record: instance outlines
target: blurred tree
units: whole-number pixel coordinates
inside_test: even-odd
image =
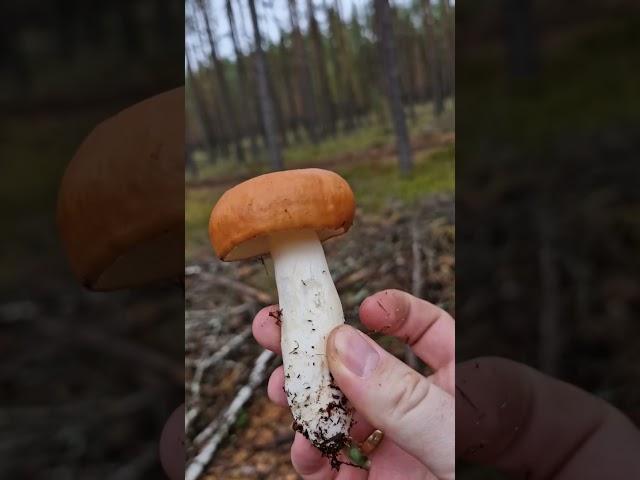
[[[172,13],[170,7],[170,3],[165,0],[154,0],[154,21],[157,38],[167,38],[174,35],[175,22],[172,19]],[[107,0],[97,0],[101,3],[103,3]],[[92,4],[96,4],[95,0]]]
[[[21,96],[27,92],[31,82],[31,77],[28,66],[23,55],[21,53],[17,39],[19,31],[15,23],[12,19],[15,7],[13,3],[5,2],[0,2],[0,75],[8,79],[8,84]]]
[[[424,25],[426,40],[426,44],[427,66],[430,72],[432,98],[435,116],[440,116],[444,109],[444,105],[442,83],[442,68],[440,54],[440,50],[431,1],[432,0],[422,0]]]
[[[268,82],[270,94],[273,101],[274,108],[277,124],[279,127],[280,140],[282,147],[286,148],[289,144],[287,122],[283,98],[286,97],[288,92],[281,92],[283,82],[277,82],[276,75],[268,75]],[[275,57],[279,56],[277,48],[269,48],[266,53],[267,65],[277,65],[278,63]],[[273,70],[277,73],[277,69]]]
[[[440,0],[443,30],[443,47],[445,60],[448,67],[448,93],[454,96],[455,92],[455,20],[449,0]]]
[[[272,170],[281,170],[284,168],[281,151],[280,143],[278,137],[278,127],[274,104],[269,85],[269,74],[266,56],[262,47],[262,39],[254,0],[248,0],[254,35],[255,49],[255,67],[260,99],[261,110],[267,143],[267,147]]]
[[[370,111],[374,106],[375,88],[379,82],[372,82],[371,80],[380,76],[377,70],[378,62],[375,61],[377,57],[374,46],[370,39],[369,33],[361,23],[359,10],[358,12],[355,2],[352,6],[351,21],[349,27],[349,40],[355,54],[353,73],[355,77],[354,81],[360,96],[360,103],[357,108],[357,113],[361,122],[365,122]]]
[[[537,72],[538,63],[537,58],[537,48],[532,19],[533,9],[531,0],[504,0],[505,32],[506,33],[507,61],[511,75],[515,78],[528,78],[534,76]]]
[[[401,81],[403,94],[403,103],[410,116],[411,121],[415,121],[417,117],[416,111],[414,107],[417,102],[416,96],[416,75],[413,66],[413,60],[412,51],[417,39],[415,29],[412,23],[411,12],[406,9],[393,8],[392,10],[394,14],[394,29],[399,47],[399,64]]]
[[[79,4],[78,0],[56,0],[56,9],[55,7],[57,33],[58,51],[61,58],[67,61],[73,59],[76,53],[77,44],[76,39],[77,28],[78,24]]]
[[[198,177],[199,173],[198,166],[194,158],[194,155],[197,150],[199,146],[195,128],[188,128],[185,132],[185,171],[194,177]]]
[[[341,15],[340,0],[305,0],[304,7],[295,0],[286,0],[286,11],[259,10],[257,21],[267,34],[263,39],[262,54],[257,52],[251,39],[255,33],[246,24],[252,20],[235,0],[216,0],[226,11],[219,22],[219,39],[214,38],[214,55],[219,57],[216,62],[203,62],[194,74],[201,82],[205,100],[217,104],[209,107],[217,133],[219,147],[233,146],[242,132],[241,140],[250,143],[254,158],[258,156],[258,142],[263,139],[266,148],[269,143],[261,88],[257,66],[262,55],[267,73],[266,83],[280,148],[299,142],[304,138],[314,141],[342,130],[347,131],[377,119],[384,125],[397,125],[389,100],[389,71],[380,60],[380,37],[375,2],[362,6],[350,1],[351,15]],[[455,6],[443,0],[413,0],[410,5],[397,4],[391,11],[391,18],[400,103],[413,120],[420,118],[419,104],[431,99],[437,116],[444,108],[446,96],[453,93],[452,25]],[[199,58],[210,57],[210,41],[203,15],[197,14],[200,51]],[[235,129],[225,111],[225,98],[234,107],[237,124]],[[226,25],[229,39],[229,52],[223,50],[220,44]],[[228,85],[226,95],[219,79],[222,71]],[[212,23],[213,10],[209,9],[209,31],[218,30]],[[194,0],[200,2],[211,5],[210,0]]]
[[[319,139],[317,128],[318,123],[313,80],[311,75],[310,58],[306,50],[306,46],[300,29],[298,17],[297,0],[287,0],[288,4],[291,26],[291,33],[293,44],[297,79],[303,106],[305,128],[312,143],[317,143]]]
[[[382,60],[384,74],[390,111],[395,132],[400,171],[404,175],[409,175],[413,168],[413,162],[410,142],[402,101],[400,78],[393,32],[391,9],[388,0],[374,0],[375,11],[380,53]]]
[[[334,69],[337,77],[338,91],[341,92],[340,101],[342,108],[342,117],[346,131],[355,128],[355,113],[358,103],[358,96],[359,89],[356,84],[354,72],[354,63],[351,57],[351,52],[350,45],[346,37],[343,24],[338,9],[339,4],[336,2],[335,8],[329,8],[327,14],[329,19],[331,39],[332,40],[334,56]]]
[[[287,100],[287,125],[292,131],[296,141],[300,141],[299,127],[300,117],[298,103],[297,101],[298,97],[292,81],[292,72],[289,61],[290,53],[286,45],[287,35],[281,25],[279,29],[280,34],[278,62],[277,66],[279,67],[282,84],[286,93],[283,97]]]
[[[314,53],[314,62],[317,68],[317,76],[321,91],[321,103],[324,107],[323,115],[324,121],[324,133],[335,135],[337,128],[336,108],[332,93],[327,70],[327,61],[325,55],[322,37],[315,13],[315,8],[312,0],[307,0],[307,8],[309,19],[309,33],[313,45]]]
[[[116,0],[115,5],[117,9],[122,34],[121,37],[124,41],[125,51],[130,55],[137,55],[142,51],[144,46],[142,40],[140,32],[137,26],[138,20],[138,14],[135,3],[128,0]]]
[[[203,133],[209,160],[213,162],[216,157],[214,148],[217,143],[212,121],[206,109],[207,101],[206,103],[204,97],[197,80],[194,75],[188,45],[185,49],[185,53],[187,65],[187,88],[192,92],[194,101],[193,104],[201,124],[201,128]]]
[[[240,116],[245,118],[244,132],[249,136],[252,157],[256,160],[259,155],[259,151],[257,143],[257,134],[256,121],[257,113],[251,100],[252,96],[250,92],[254,92],[250,84],[245,61],[246,60],[240,47],[237,34],[234,12],[232,4],[232,0],[226,0],[226,9],[227,17],[230,29],[230,34],[236,59],[236,67],[242,92],[239,96],[240,98],[241,110],[245,114]]]
[[[243,135],[238,123],[230,89],[227,80],[223,63],[218,56],[215,38],[213,32],[213,28],[210,21],[206,0],[196,0],[199,9],[205,24],[206,32],[209,44],[209,52],[220,92],[219,100],[223,109],[225,118],[228,122],[231,131],[231,135],[235,141],[235,151],[236,157],[239,162],[245,162],[244,153],[242,145],[242,139]]]

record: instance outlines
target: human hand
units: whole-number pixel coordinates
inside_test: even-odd
[[[507,473],[513,474],[515,478],[572,480],[621,479],[640,478],[640,431],[619,411],[607,402],[569,384],[545,375],[525,365],[502,358],[479,358],[458,364],[456,378],[456,452],[458,456],[475,463],[490,465]]]
[[[455,477],[454,435],[455,407],[454,401],[455,351],[455,324],[451,316],[436,306],[398,290],[387,290],[373,295],[365,300],[360,307],[360,320],[367,328],[397,337],[409,344],[417,356],[433,369],[433,375],[424,377],[387,352],[364,334],[349,326],[335,328],[327,340],[327,360],[335,381],[355,409],[355,421],[350,434],[356,442],[362,442],[376,429],[382,430],[385,436],[380,445],[368,455],[371,462],[369,471],[342,464],[339,472],[332,470],[328,460],[300,434],[296,434],[291,450],[291,457],[294,468],[306,480],[334,479],[339,480],[381,479],[388,480],[436,479],[447,480]],[[266,348],[280,354],[280,328],[270,315],[277,307],[262,308],[253,321],[253,333],[258,342]],[[268,385],[269,399],[282,406],[287,406],[283,368],[279,367],[271,375]]]
[[[162,432],[159,445],[159,451],[161,463],[164,470],[170,480],[176,480],[184,478],[185,462],[184,424],[185,410],[184,403],[176,408],[167,421]]]

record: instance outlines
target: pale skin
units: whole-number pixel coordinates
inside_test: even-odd
[[[455,418],[456,457],[491,466],[516,478],[572,480],[621,479],[636,478],[630,472],[640,472],[640,431],[630,420],[610,404],[574,386],[542,374],[525,365],[502,358],[480,358],[457,365],[457,379],[454,372],[455,322],[448,314],[430,303],[394,289],[375,294],[364,301],[360,308],[360,320],[369,330],[380,330],[406,341],[417,355],[436,372],[426,380],[451,395],[455,391],[457,410],[444,408],[438,413]],[[331,470],[326,460],[302,436],[296,436],[290,452],[293,466],[305,480],[389,480],[451,478],[445,468],[450,459],[435,458],[433,449],[422,449],[436,437],[452,435],[447,422],[425,428],[425,421],[412,421],[411,412],[419,412],[418,418],[427,419],[437,407],[430,404],[424,390],[417,387],[408,389],[390,378],[416,378],[406,375],[408,367],[379,348],[378,353],[383,359],[380,373],[386,380],[384,389],[369,388],[368,382],[345,372],[334,330],[328,341],[329,366],[339,386],[357,410],[355,417],[358,421],[351,433],[355,440],[361,441],[371,433],[374,425],[385,432],[385,438],[371,456],[370,472],[343,466],[338,473]],[[267,318],[269,309],[264,309],[254,318],[253,330],[256,338],[264,347],[277,351],[280,330]],[[282,392],[282,370],[275,370],[270,379],[267,391],[271,400],[285,407],[287,401]]]
[[[371,339],[347,326],[334,329],[327,342],[328,363],[335,381],[356,408],[355,423],[351,431],[354,440],[361,442],[374,430],[373,424],[385,432],[385,439],[370,456],[371,468],[369,472],[358,468],[343,465],[338,472],[332,470],[327,460],[303,436],[296,434],[291,450],[291,457],[294,468],[305,480],[416,479],[448,479],[454,477],[454,361],[455,329],[454,320],[444,311],[425,301],[396,290],[387,290],[379,293],[364,301],[360,308],[360,319],[369,330],[383,331],[406,341],[417,355],[436,372],[429,377],[423,377],[375,344]],[[256,315],[253,325],[254,336],[262,346],[280,354],[280,328],[268,314],[276,307],[267,307]],[[369,361],[359,375],[353,373],[346,365],[356,357],[362,358],[355,347],[357,340],[366,342],[378,357],[377,362]],[[272,374],[268,384],[268,393],[271,400],[285,408],[287,401],[283,389],[283,369],[278,367]]]
[[[640,432],[632,422],[610,404],[573,386],[542,374],[525,365],[501,358],[479,358],[458,365],[456,400],[457,411],[448,413],[456,416],[456,456],[474,463],[482,463],[512,474],[514,478],[546,479],[550,475],[559,480],[630,479],[629,472],[640,472]],[[415,426],[405,425],[403,413],[408,409],[392,406],[398,403],[366,391],[366,381],[344,372],[333,333],[328,340],[329,366],[339,386],[357,410],[355,417],[357,422],[350,432],[356,441],[364,440],[375,427],[385,430],[385,438],[371,456],[372,466],[370,472],[343,466],[339,473],[332,471],[326,459],[302,436],[297,435],[291,449],[292,464],[305,480],[365,480],[434,479],[430,466],[442,462],[427,452],[419,459],[407,453],[420,448],[424,441],[422,423],[417,425],[420,432],[413,437]],[[432,304],[395,290],[376,293],[364,301],[360,309],[360,319],[368,329],[377,330],[388,327],[384,332],[408,342],[419,356],[434,369],[433,383],[449,395],[454,389],[454,323],[450,316]],[[166,427],[161,448],[162,463],[172,479],[182,478],[184,455],[181,439],[184,425],[182,415],[174,415]],[[256,339],[266,348],[279,352],[280,338],[279,328],[268,314],[275,306],[260,310],[254,320],[253,329]],[[283,390],[283,370],[279,368],[274,371],[269,381],[268,392],[271,400],[286,408],[287,403]],[[388,380],[382,390],[394,400],[411,397],[397,392],[409,391]],[[407,371],[407,366],[379,349],[385,368]],[[426,430],[428,436],[450,435],[449,430]],[[419,411],[427,405],[412,400],[413,409]],[[484,420],[478,422],[481,412]]]

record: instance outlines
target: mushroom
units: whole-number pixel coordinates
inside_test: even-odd
[[[59,232],[74,274],[89,289],[103,291],[137,287],[168,279],[184,281],[184,86],[160,94],[133,105],[101,123],[85,139],[67,167],[58,194],[57,217]],[[184,405],[173,412],[163,430],[160,442],[161,461],[167,473],[176,479],[184,454],[183,430]]]
[[[83,284],[92,290],[111,290],[141,286],[153,281],[184,277],[184,88],[182,87],[152,97],[126,109],[98,125],[83,142],[66,169],[58,195],[57,219],[61,238],[73,271]]]
[[[350,442],[348,432],[351,422],[351,412],[342,393],[333,382],[325,355],[325,344],[331,330],[344,323],[343,309],[329,270],[321,242],[329,238],[345,233],[351,226],[355,210],[354,195],[348,183],[336,173],[319,169],[299,169],[265,174],[246,181],[225,192],[213,208],[209,224],[209,232],[212,244],[219,258],[224,261],[241,260],[271,254],[273,261],[279,300],[279,318],[282,328],[281,344],[285,377],[285,390],[295,422],[293,426],[325,454],[333,457]]]

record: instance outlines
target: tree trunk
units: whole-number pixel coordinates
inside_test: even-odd
[[[315,62],[318,68],[318,76],[324,107],[324,131],[336,135],[336,108],[330,87],[328,74],[326,66],[326,61],[321,33],[315,17],[315,12],[313,0],[307,0],[307,7],[309,18],[309,31],[313,45],[315,57]]]
[[[300,116],[295,94],[294,86],[291,80],[291,70],[289,62],[289,54],[285,42],[285,32],[281,27],[280,31],[279,54],[280,63],[279,63],[280,71],[285,88],[288,93],[285,97],[287,101],[287,107],[289,115],[288,122],[287,121],[289,128],[293,131],[294,141],[300,141],[299,124]]]
[[[264,51],[261,42],[262,42],[255,5],[255,0],[248,0],[253,28],[256,53],[255,58],[255,67],[258,84],[260,103],[268,149],[272,170],[281,170],[284,168],[278,136],[278,128],[273,101],[270,94],[268,75],[268,67]]]
[[[217,142],[213,129],[211,119],[207,111],[204,97],[193,72],[188,47],[185,52],[187,63],[187,74],[189,83],[193,93],[195,110],[200,120],[204,137],[204,141],[210,161],[215,161],[215,146]]]
[[[455,19],[450,6],[449,0],[441,0],[442,18],[444,29],[444,50],[447,57],[449,80],[449,94],[453,96],[455,95]]]
[[[341,101],[346,130],[350,130],[354,128],[355,124],[355,113],[359,103],[358,98],[359,94],[353,71],[353,61],[351,57],[350,47],[344,33],[344,27],[336,4],[336,9],[329,9],[328,14],[329,19],[331,36],[334,42],[335,66],[336,74],[339,79],[338,83],[342,94]]]
[[[388,0],[374,0],[375,12],[378,24],[379,44],[387,90],[390,112],[395,132],[400,171],[404,175],[409,175],[413,168],[413,161],[408,131],[402,103],[400,80],[395,43],[393,35],[391,9]]]
[[[536,40],[533,24],[533,5],[531,0],[505,0],[504,5],[505,31],[506,35],[505,40],[509,70],[513,78],[525,79],[533,77],[538,72],[538,60]]]
[[[281,147],[285,149],[288,145],[288,132],[285,108],[283,108],[283,104],[276,80],[277,80],[273,74],[268,77],[270,95],[273,100],[274,110],[277,124],[279,128]],[[277,64],[277,61],[272,60],[270,64]],[[267,64],[269,64],[269,59],[267,55]]]
[[[251,90],[244,57],[240,47],[237,35],[234,12],[231,0],[226,0],[226,9],[234,51],[236,58],[237,71],[243,93],[240,95],[240,99],[242,111],[248,120],[245,124],[243,129],[250,139],[250,147],[254,161],[259,155],[259,150],[257,144],[257,130],[254,126],[252,120],[257,117],[257,113],[254,109],[251,100],[247,95]]]
[[[442,68],[439,47],[435,30],[435,23],[430,0],[422,0],[424,18],[425,32],[427,41],[426,47],[427,61],[430,74],[432,98],[435,116],[439,117],[444,109],[442,86]]]
[[[305,127],[308,135],[312,143],[317,143],[319,139],[317,128],[317,114],[313,82],[304,40],[299,26],[296,0],[288,0],[289,11],[292,30],[292,36],[296,66],[298,73],[298,77],[304,112]]]
[[[116,3],[122,34],[127,53],[131,56],[139,55],[144,46],[142,40],[139,27],[136,9],[134,7],[133,3],[128,0],[117,0]]]
[[[210,54],[220,92],[220,101],[224,110],[224,114],[229,124],[232,135],[235,141],[235,149],[236,157],[239,162],[244,162],[244,152],[242,146],[242,133],[237,120],[234,107],[231,100],[231,94],[224,70],[224,66],[217,54],[216,45],[205,2],[205,0],[196,0],[205,22],[205,27],[210,49]]]

